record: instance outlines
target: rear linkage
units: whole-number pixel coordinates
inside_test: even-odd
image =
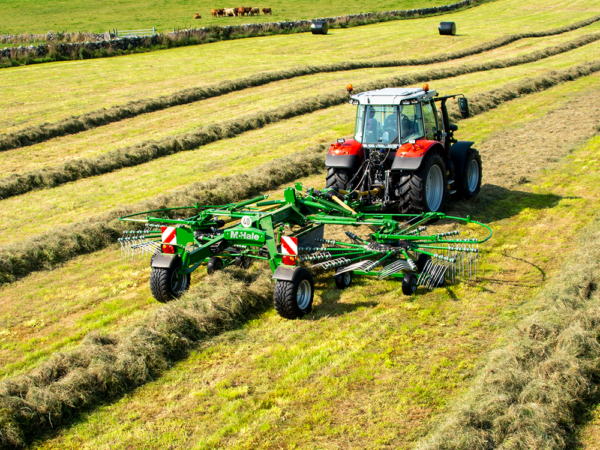
[[[275,308],[282,317],[290,319],[301,317],[312,310],[314,291],[313,273],[335,269],[334,281],[339,289],[349,287],[353,276],[372,276],[381,280],[395,278],[402,281],[402,291],[407,295],[414,293],[420,285],[432,290],[445,282],[470,281],[476,279],[480,245],[493,235],[488,226],[467,218],[452,217],[440,212],[430,212],[419,214],[386,214],[375,211],[361,200],[369,196],[369,192],[349,192],[336,189],[317,190],[297,184],[284,190],[284,199],[267,201],[268,195],[262,195],[243,202],[224,205],[194,206],[149,211],[123,216],[120,220],[145,223],[145,229],[137,231],[126,231],[120,241],[122,258],[140,259],[145,255],[151,255],[150,289],[156,300],[166,302],[183,294],[190,284],[190,274],[205,264],[209,274],[233,264],[246,269],[254,259],[269,262],[276,283],[274,297]],[[349,228],[368,227],[371,232],[364,238],[346,229],[347,242],[324,238],[324,225]],[[455,229],[427,234],[428,228],[433,221],[456,228],[460,224],[467,225],[464,231],[473,236],[486,232],[486,237],[460,237],[461,232]],[[185,219],[170,218],[179,212],[194,209],[197,214]]]

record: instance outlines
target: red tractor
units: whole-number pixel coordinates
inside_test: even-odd
[[[340,139],[330,147],[326,160],[328,170],[326,187],[351,193],[368,193],[367,203],[382,210],[388,210],[397,206],[400,213],[443,212],[450,194],[463,199],[469,199],[477,195],[481,188],[482,165],[479,152],[472,147],[473,142],[455,140],[453,134],[459,128],[449,122],[446,102],[452,98],[457,98],[460,112],[465,119],[469,116],[468,101],[462,94],[441,97],[426,85],[421,88],[389,88],[352,95],[352,89],[349,85],[350,103],[357,105],[354,139]]]

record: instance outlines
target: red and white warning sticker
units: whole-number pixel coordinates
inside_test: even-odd
[[[293,237],[282,236],[281,238],[282,250],[283,255],[295,256],[299,255],[298,254],[298,243],[297,238]]]
[[[161,227],[162,241],[163,243],[167,244],[176,245],[177,243],[176,231],[176,227]]]

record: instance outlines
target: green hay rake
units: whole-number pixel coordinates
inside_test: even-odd
[[[146,255],[151,256],[150,288],[157,301],[165,302],[182,295],[190,284],[190,274],[201,266],[206,265],[208,275],[229,265],[247,268],[254,259],[268,262],[275,278],[274,304],[281,317],[296,319],[311,311],[314,293],[313,273],[335,270],[334,279],[337,287],[343,289],[350,285],[354,276],[399,279],[404,294],[411,295],[420,285],[432,290],[445,282],[470,281],[477,279],[479,245],[489,239],[493,233],[488,226],[467,218],[453,217],[437,212],[414,214],[389,214],[377,211],[378,205],[366,206],[365,200],[374,192],[347,192],[336,188],[320,190],[304,187],[299,183],[283,190],[283,199],[267,200],[269,196],[262,195],[243,202],[224,205],[194,206],[148,211],[121,217],[120,220],[144,223],[144,229],[126,232],[120,240],[122,258],[139,260]],[[324,238],[325,226],[334,233],[342,229],[347,240]],[[191,209],[196,210],[193,216],[183,219],[173,216]],[[353,228],[360,236],[346,228]]]

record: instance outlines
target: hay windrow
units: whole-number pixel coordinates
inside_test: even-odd
[[[506,339],[507,345],[491,354],[489,361],[474,381],[471,388],[450,410],[431,434],[416,447],[421,450],[467,449],[471,450],[504,449],[564,449],[569,444],[575,423],[585,409],[585,403],[597,395],[597,381],[600,374],[600,306],[600,223],[597,219],[580,240],[574,251],[576,258],[570,258],[559,276],[553,279],[535,299],[537,312],[521,321],[516,328]]]
[[[80,179],[112,172],[124,168],[138,165],[183,151],[189,151],[216,141],[228,138],[284,120],[342,104],[347,101],[347,92],[339,92],[321,95],[290,103],[279,108],[244,116],[240,118],[206,126],[184,134],[155,141],[149,141],[103,154],[93,158],[84,158],[67,162],[61,165],[13,175],[0,179],[0,199],[23,194],[36,189],[51,188]],[[390,78],[376,81],[356,87],[356,92],[406,85],[454,77],[472,73],[510,67],[533,62],[575,49],[600,40],[600,33],[586,35],[561,45],[552,47],[523,56],[480,64],[467,65],[446,69],[436,69],[416,74]],[[547,88],[556,85],[555,78],[573,79],[596,71],[597,62],[588,62],[572,68],[554,72],[548,76],[523,80],[522,85],[535,80],[536,85]],[[502,97],[507,100],[529,92],[521,91],[515,94],[511,84],[506,87],[494,90],[496,101]],[[491,108],[481,105],[473,109],[473,113],[481,113]],[[474,104],[479,101],[480,93],[473,97]]]
[[[318,145],[291,155],[275,159],[243,174],[215,178],[209,181],[195,183],[185,189],[161,195],[134,205],[121,207],[72,225],[57,228],[17,244],[13,244],[0,248],[0,284],[10,282],[37,270],[51,269],[59,264],[76,256],[100,250],[115,242],[128,226],[125,222],[117,221],[118,217],[135,212],[185,205],[200,204],[224,204],[242,200],[276,188],[285,183],[322,171],[324,166],[325,145]]]
[[[147,113],[163,110],[172,107],[192,103],[249,88],[261,86],[269,83],[308,75],[371,68],[397,67],[419,65],[425,65],[449,61],[493,50],[510,44],[521,39],[545,37],[561,34],[587,26],[600,20],[600,15],[570,25],[539,32],[520,33],[498,38],[483,44],[466,49],[422,58],[399,60],[373,61],[358,61],[299,67],[290,69],[259,74],[235,80],[227,81],[203,87],[185,89],[167,96],[130,102],[124,105],[95,111],[72,117],[52,123],[38,125],[0,136],[0,151],[32,145],[58,137],[73,134]]]
[[[82,410],[122,395],[154,379],[175,362],[186,356],[195,345],[205,339],[239,326],[251,315],[263,311],[271,305],[273,286],[269,271],[258,269],[249,271],[228,268],[211,277],[211,282],[193,286],[184,297],[160,308],[132,329],[110,336],[93,333],[87,336],[81,345],[67,353],[57,353],[39,367],[26,375],[4,380],[0,385],[0,447],[23,447],[46,431],[61,427]]]

